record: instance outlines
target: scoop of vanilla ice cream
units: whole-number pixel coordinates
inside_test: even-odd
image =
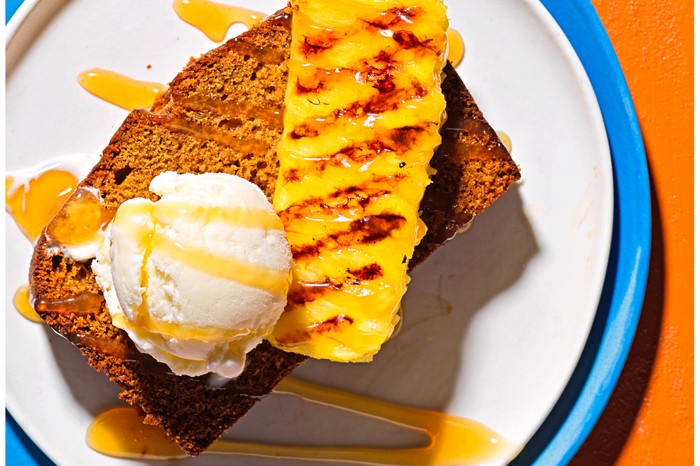
[[[114,325],[125,330],[140,350],[167,364],[175,374],[194,376],[212,372],[224,377],[236,377],[244,369],[245,357],[269,333],[283,311],[291,278],[291,251],[281,222],[263,193],[257,186],[237,176],[211,173],[196,175],[167,172],[154,177],[149,189],[162,197],[156,202],[140,198],[123,202],[108,229],[104,244],[92,265],[98,283],[102,288]]]

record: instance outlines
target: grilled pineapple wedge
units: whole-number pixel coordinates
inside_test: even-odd
[[[445,64],[447,17],[442,0],[293,0],[292,42],[283,136],[278,148],[280,171],[273,203],[285,226],[294,257],[293,280],[286,309],[268,340],[278,348],[318,358],[349,362],[369,361],[391,335],[398,320],[397,312],[408,281],[407,268],[414,249],[426,231],[417,211],[425,189],[429,183],[430,159],[441,141],[439,130],[445,116],[445,101],[441,91],[442,70]]]

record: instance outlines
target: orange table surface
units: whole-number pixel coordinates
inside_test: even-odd
[[[694,294],[693,285],[693,167],[694,124],[693,119],[693,44],[694,10],[692,0],[593,0],[618,56],[629,85],[639,118],[646,148],[651,180],[652,206],[652,247],[648,286],[637,333],[619,382],[609,403],[591,434],[570,464],[577,466],[613,465],[622,466],[682,466],[694,464],[693,443],[694,400],[693,361]]]

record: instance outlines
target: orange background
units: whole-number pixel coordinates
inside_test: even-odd
[[[620,380],[599,422],[571,463],[576,466],[617,465],[622,466],[667,465],[680,466],[693,465],[693,330],[694,322],[693,309],[693,140],[693,0],[593,0],[617,53],[629,85],[639,118],[646,147],[652,186],[652,246],[649,282],[637,334]]]

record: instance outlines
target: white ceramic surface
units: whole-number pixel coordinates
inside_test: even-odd
[[[462,33],[467,51],[458,71],[493,127],[506,132],[513,141],[513,157],[522,169],[523,180],[477,220],[471,229],[440,250],[413,273],[410,288],[404,301],[405,321],[399,335],[388,342],[373,363],[349,365],[310,361],[298,370],[297,376],[368,395],[417,406],[441,410],[480,421],[517,444],[525,444],[554,405],[575,366],[595,315],[607,263],[612,225],[613,200],[610,155],[600,113],[587,77],[566,38],[536,0],[447,0],[452,26]],[[7,169],[19,169],[71,154],[99,153],[127,113],[86,93],[77,83],[78,72],[98,66],[140,79],[168,82],[189,59],[215,46],[201,32],[179,20],[168,1],[46,0],[26,4],[7,29]],[[96,413],[119,404],[117,388],[87,366],[75,348],[43,326],[31,323],[12,311],[11,297],[26,280],[31,248],[10,220],[6,228],[7,294],[7,403],[12,415],[33,439],[57,464],[127,465],[144,463],[107,458],[88,449],[83,438]],[[259,404],[229,432],[230,437],[327,443],[354,442],[405,445],[416,437],[367,420],[276,394]],[[192,464],[280,465],[274,460],[211,456],[187,461]],[[283,1],[236,2],[268,13],[277,10]],[[243,30],[234,26],[229,37]]]

